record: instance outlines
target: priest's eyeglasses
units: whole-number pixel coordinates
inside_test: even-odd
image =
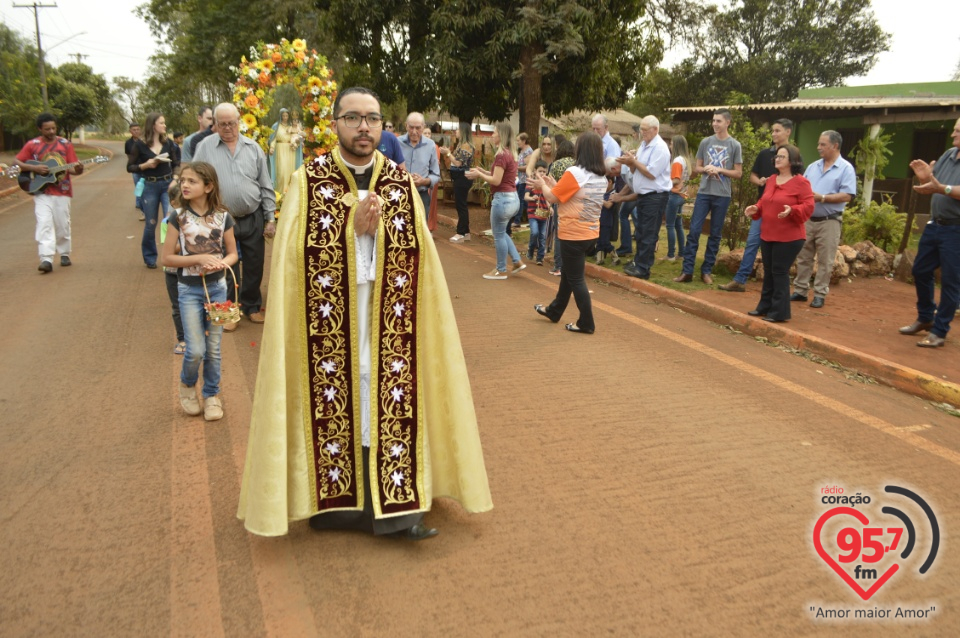
[[[382,114],[376,113],[370,113],[365,115],[361,115],[356,113],[347,113],[336,118],[344,121],[345,125],[349,128],[359,128],[361,121],[365,120],[368,126],[372,129],[380,128],[383,124],[383,118]]]

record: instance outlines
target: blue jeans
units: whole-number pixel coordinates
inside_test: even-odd
[[[491,206],[491,225],[496,249],[497,271],[506,272],[506,258],[508,254],[514,263],[520,262],[521,259],[515,245],[506,232],[508,222],[519,210],[520,202],[515,191],[510,192],[498,192],[493,195]]]
[[[142,210],[142,196],[135,196],[135,207]],[[136,189],[138,183],[142,176],[138,173],[133,173],[132,175],[135,188]]]
[[[208,321],[204,305],[206,301],[203,286],[178,283],[179,304],[186,345],[180,380],[185,385],[194,387],[198,381],[201,362],[203,363],[203,383],[202,394],[204,398],[217,395],[220,391],[221,355],[220,347],[223,328]],[[219,281],[207,283],[211,301],[221,302],[226,300],[226,277]]]
[[[639,195],[637,208],[639,219],[637,227],[637,249],[634,258],[634,265],[644,278],[649,278],[651,269],[655,261],[655,249],[664,212],[668,199],[668,192],[652,192]]]
[[[619,214],[620,224],[621,244],[617,252],[622,255],[628,254],[633,252],[632,241],[632,236],[630,222],[632,217],[635,229],[639,224],[636,201],[629,201],[621,203]]]
[[[960,226],[942,226],[929,222],[925,227],[920,240],[912,271],[917,293],[918,320],[922,322],[934,321],[930,333],[945,339],[960,301]],[[941,289],[939,306],[934,303],[935,287],[934,273],[938,266],[941,270]]]
[[[611,241],[612,232],[614,224],[618,223],[619,211],[614,207],[608,208],[601,208],[599,235],[597,243],[597,250],[606,253],[611,253],[616,250]]]
[[[699,240],[707,214],[711,215],[710,231],[705,255],[701,270],[701,274],[710,274],[718,256],[726,213],[731,201],[731,197],[702,194],[698,194],[695,201],[687,242],[685,248],[682,272],[689,275],[693,274],[696,259],[699,247]]]
[[[170,180],[162,180],[154,182],[149,181],[145,182],[142,197],[142,208],[145,218],[141,247],[144,263],[149,265],[156,264],[158,255],[156,240],[156,232],[161,203],[163,210],[163,218],[166,218],[169,207],[169,201],[167,190],[170,184]]]
[[[685,244],[681,211],[685,200],[681,195],[671,192],[667,203],[666,212],[666,220],[668,244],[668,258],[673,258],[679,255],[683,255]]]
[[[540,219],[532,217],[528,217],[530,232],[530,238],[528,246],[528,252],[537,251],[537,261],[543,261],[545,253],[547,219]]]
[[[761,244],[760,233],[761,235],[761,219],[757,219],[752,221],[749,231],[740,267],[733,280],[741,284],[745,284],[753,270],[757,252]]]
[[[430,189],[423,191],[418,191],[422,201],[424,210],[424,220],[429,221],[431,198]]]
[[[521,213],[519,209],[515,216],[509,220],[506,231],[508,235],[512,236],[512,227],[515,225],[519,227],[521,223]],[[518,198],[521,204],[525,204],[526,182],[522,183],[516,183],[516,189]]]

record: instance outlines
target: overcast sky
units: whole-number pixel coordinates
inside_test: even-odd
[[[44,0],[44,4],[57,4],[56,8],[39,10],[42,45],[48,53],[48,62],[56,66],[74,58],[73,53],[87,56],[81,59],[109,79],[119,76],[141,79],[149,74],[149,57],[157,45],[144,22],[135,16],[134,9],[145,0]],[[859,85],[949,81],[960,59],[960,36],[955,27],[956,0],[873,0],[874,11],[882,28],[892,34],[891,50],[881,55],[876,66],[867,76],[849,79],[847,85]],[[0,0],[0,20],[32,39],[35,35],[33,10],[13,7],[12,0]],[[673,51],[664,62],[668,65],[682,59],[682,51]],[[27,0],[18,0],[16,4],[25,4]]]

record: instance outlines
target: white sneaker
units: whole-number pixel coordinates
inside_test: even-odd
[[[204,419],[208,421],[220,420],[223,416],[222,404],[218,396],[215,395],[204,399]]]
[[[463,241],[471,241],[471,234],[469,233],[465,233],[467,234],[463,235]]]
[[[514,266],[509,273],[512,275],[517,274],[523,270],[527,267],[525,263],[521,262],[515,262]]]
[[[455,234],[454,236],[450,237],[449,241],[455,243],[461,243],[465,240],[464,236],[459,234]]]
[[[507,274],[496,269],[495,269],[489,273],[485,273],[483,276],[484,279],[493,280],[507,280]]]
[[[199,415],[202,411],[197,397],[196,388],[179,383],[179,393],[180,403],[185,413],[191,416]]]

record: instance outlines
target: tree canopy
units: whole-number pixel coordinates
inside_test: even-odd
[[[889,49],[890,36],[881,29],[874,16],[869,0],[799,0],[792,2],[765,0],[738,0],[725,10],[712,7],[705,11],[696,36],[695,53],[671,69],[669,82],[656,81],[652,87],[643,87],[644,100],[649,103],[677,106],[723,104],[731,92],[743,93],[753,102],[787,101],[796,98],[800,90],[812,87],[841,85],[846,78],[865,74],[875,65],[878,54]]]

